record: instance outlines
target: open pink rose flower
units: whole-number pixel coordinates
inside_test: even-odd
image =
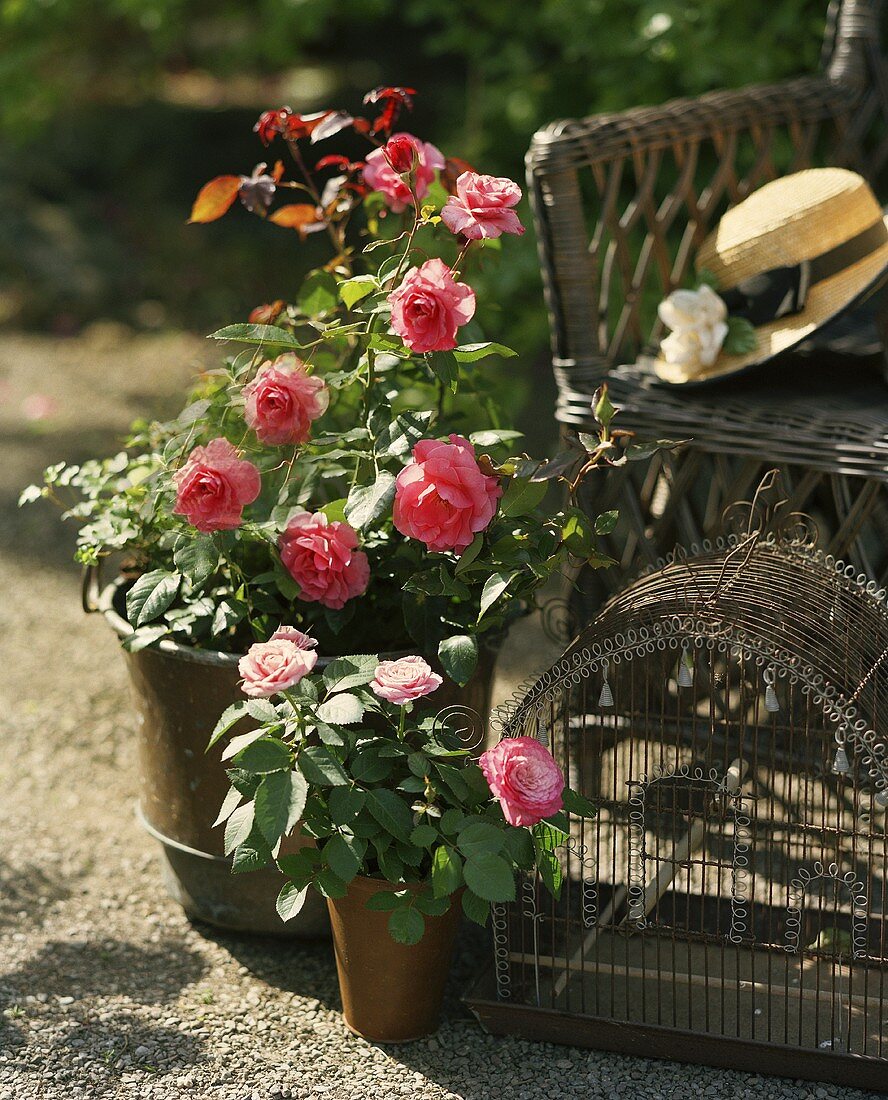
[[[391,328],[411,350],[419,353],[450,350],[457,346],[457,330],[470,321],[474,314],[476,304],[474,291],[465,284],[454,280],[451,271],[441,259],[434,258],[409,271],[398,288],[387,297],[392,309]]]
[[[243,508],[257,498],[261,489],[260,471],[249,461],[240,459],[234,446],[225,438],[216,438],[204,447],[198,446],[192,450],[185,465],[172,476],[177,492],[173,513],[185,516],[194,527],[203,533],[237,528],[241,524]]]
[[[372,189],[381,192],[388,206],[397,214],[413,204],[413,195],[409,186],[388,160],[384,148],[377,148],[367,156],[363,172],[364,183]],[[399,150],[399,157],[406,162],[405,141],[414,146],[416,161],[412,177],[415,196],[420,202],[426,195],[437,171],[445,167],[445,157],[434,145],[424,142],[409,133],[401,132],[391,136],[387,145]]]
[[[468,239],[495,238],[505,233],[522,235],[525,230],[513,208],[520,200],[522,193],[519,186],[507,178],[490,176],[468,171],[462,173],[456,180],[456,195],[451,196],[441,211],[442,222],[455,234],[461,234]]]
[[[350,598],[363,594],[369,584],[370,570],[367,555],[358,549],[357,534],[351,526],[342,521],[330,521],[323,512],[311,513],[305,511],[292,517],[279,538],[279,547],[282,563],[300,587],[300,598],[308,602],[318,602],[329,609],[341,609]]]
[[[255,431],[260,441],[269,445],[300,444],[310,438],[312,422],[324,414],[329,404],[329,392],[323,380],[308,373],[304,364],[294,353],[287,353],[261,367],[256,376],[244,389],[246,424]]]
[[[424,543],[429,550],[462,552],[473,540],[476,533],[485,529],[493,518],[502,489],[496,477],[484,474],[478,466],[473,445],[462,436],[450,434],[450,442],[422,440],[413,448],[413,460],[398,474],[393,509],[393,524],[400,533]]]
[[[479,758],[479,764],[493,794],[500,802],[506,822],[514,826],[531,826],[563,809],[564,776],[550,752],[534,738],[524,736],[516,738],[505,738]]]
[[[374,678],[369,685],[372,691],[379,697],[400,706],[410,703],[435,691],[443,682],[442,677],[434,672],[426,661],[418,656],[407,656],[397,660],[380,662],[375,671]]]
[[[279,631],[267,642],[253,644],[237,665],[243,682],[242,689],[245,694],[252,697],[268,697],[291,688],[312,671],[318,658],[314,650],[298,644],[290,638],[278,637]]]

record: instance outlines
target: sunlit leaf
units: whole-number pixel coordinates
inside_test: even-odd
[[[240,187],[241,180],[239,176],[233,175],[224,175],[215,178],[204,185],[198,194],[192,208],[189,223],[207,223],[218,219],[226,213],[236,198]]]

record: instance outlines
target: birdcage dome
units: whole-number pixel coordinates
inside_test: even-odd
[[[605,675],[615,665],[671,649],[692,652],[700,648],[743,657],[761,667],[764,689],[787,679],[821,709],[839,745],[852,744],[862,755],[861,762],[878,790],[888,789],[888,741],[882,716],[888,714],[888,600],[886,591],[842,561],[812,547],[810,538],[734,536],[673,552],[614,596],[571,642],[560,659],[495,715],[494,725],[505,737],[527,733],[560,692],[592,677]]]

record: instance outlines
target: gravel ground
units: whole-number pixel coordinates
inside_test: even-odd
[[[14,510],[18,490],[49,460],[106,451],[132,416],[160,407],[208,352],[203,342],[186,337],[135,337],[105,325],[76,340],[7,336],[0,351],[0,709],[4,720],[0,766],[0,1096],[2,1100],[100,1098],[254,1100],[415,1097],[442,1100],[585,1098],[668,1100],[696,1097],[863,1099],[868,1093],[486,1036],[459,1003],[459,995],[487,957],[483,934],[464,936],[451,982],[442,1029],[433,1039],[398,1048],[381,1048],[349,1036],[340,1022],[333,952],[326,943],[302,945],[224,934],[191,924],[161,891],[153,842],[135,825],[134,731],[122,661],[104,624],[80,613],[77,574],[68,562],[71,538],[62,536],[49,509]],[[539,638],[527,634],[501,667],[500,689],[527,671],[522,656]],[[37,392],[56,400],[50,420],[23,423],[22,405]]]

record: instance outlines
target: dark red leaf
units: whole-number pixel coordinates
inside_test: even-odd
[[[204,223],[216,220],[226,213],[234,201],[241,185],[242,177],[233,175],[223,175],[215,178],[203,186],[195,199],[189,220],[190,223]]]
[[[375,88],[364,97],[364,104],[382,103],[382,108],[381,112],[372,124],[372,131],[376,133],[383,132],[389,135],[403,106],[412,110],[413,102],[412,97],[416,94],[415,89],[403,87],[384,86]]]
[[[348,169],[351,164],[349,158],[343,155],[328,155],[319,159],[314,168],[319,171],[329,167],[338,167],[342,169]]]
[[[456,194],[456,181],[461,174],[468,171],[474,172],[475,170],[468,162],[460,158],[451,158],[449,157],[445,159],[445,168],[440,174],[440,181],[442,185],[450,194]]]
[[[262,113],[254,127],[254,131],[258,134],[264,145],[269,145],[276,135],[282,133],[283,122],[293,114],[291,108],[285,106],[275,110],[270,110]]]
[[[330,111],[324,111],[306,115],[292,115],[285,121],[282,131],[288,140],[296,140],[313,135],[314,131],[334,112]]]

